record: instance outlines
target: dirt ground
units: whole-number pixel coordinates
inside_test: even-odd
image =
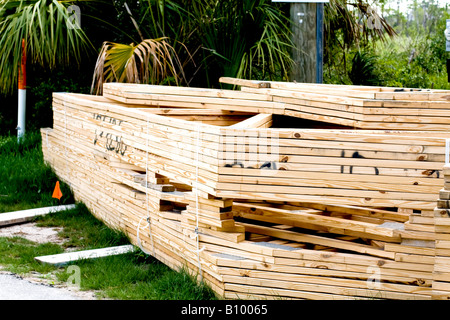
[[[0,237],[12,237],[16,236],[24,238],[34,242],[41,243],[51,242],[57,244],[61,244],[65,241],[57,235],[61,228],[48,228],[35,226],[37,224],[32,222],[30,223],[24,223],[0,228]],[[48,286],[61,289],[61,292],[66,294],[69,292],[74,295],[79,299],[88,300],[96,300],[95,292],[87,291],[81,291],[76,288],[66,286],[65,283],[58,283],[55,274],[41,274],[37,272],[32,272],[28,274],[19,276],[17,275],[13,275],[25,281],[26,281],[36,284]],[[3,270],[0,265],[0,273],[5,274],[11,274],[11,273]]]
[[[41,243],[51,242],[54,243],[61,244],[65,241],[59,237],[58,232],[63,228],[51,228],[37,227],[36,223],[30,222],[32,223],[28,223],[18,224],[14,225],[0,228],[0,237],[12,237],[16,236],[24,238],[34,242]]]

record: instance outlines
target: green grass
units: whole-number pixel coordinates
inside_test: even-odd
[[[53,190],[58,179],[49,166],[44,164],[42,154],[40,133],[29,133],[23,140],[21,144],[17,143],[17,137],[13,136],[7,137],[0,137],[0,212],[7,212],[55,205],[73,203],[73,198],[67,185],[61,182],[61,189],[63,196],[60,202],[56,199],[52,197]]]
[[[153,258],[148,256],[144,256],[139,252],[115,256],[107,257],[96,260],[85,260],[77,262],[76,265],[80,268],[81,280],[80,284],[82,289],[91,290],[100,290],[99,297],[124,300],[207,300],[215,298],[214,294],[211,289],[206,286],[196,284],[194,279],[184,269],[180,272],[175,272],[165,265]],[[70,274],[66,272],[61,272],[59,276],[60,281],[67,281]]]
[[[34,260],[34,257],[42,255],[46,255],[62,253],[63,249],[59,245],[50,243],[41,244],[37,244],[31,241],[18,237],[8,238],[4,237],[0,237],[0,265],[12,272],[20,274],[25,274],[33,271],[41,273],[47,273],[53,271],[54,267],[47,265],[41,264]]]
[[[127,237],[122,233],[109,228],[93,216],[83,204],[78,203],[76,209],[52,213],[52,214],[36,218],[37,226],[44,227],[63,227],[63,230],[59,232],[59,236],[65,239],[63,246],[65,249],[70,248],[81,248],[85,250],[110,246],[116,246],[125,244],[129,244]]]
[[[166,300],[199,300],[216,299],[215,295],[209,287],[197,283],[186,271],[177,272],[139,250],[135,252],[121,255],[90,260],[82,260],[75,263],[80,269],[80,290],[95,290],[100,298],[143,300],[151,299]],[[82,250],[129,244],[129,240],[123,233],[109,228],[103,223],[95,218],[83,204],[78,203],[75,209],[54,213],[34,219],[39,227],[63,227],[59,234],[65,241],[62,245],[51,243],[40,244],[18,237],[10,238],[0,237],[0,266],[9,271],[23,275],[35,271],[46,277],[47,275],[63,284],[67,282],[71,274],[66,267],[57,267],[38,263],[33,259],[37,256],[61,253],[70,248]],[[59,202],[51,197],[57,177],[49,167],[44,164],[42,157],[40,135],[36,133],[28,134],[22,144],[18,144],[16,137],[0,138],[0,200],[0,212],[55,205]],[[63,196],[61,204],[73,203],[73,196],[66,184],[61,185]]]

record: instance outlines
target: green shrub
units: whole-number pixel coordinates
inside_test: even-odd
[[[351,80],[354,85],[371,85],[376,86],[381,84],[377,70],[376,66],[377,62],[377,58],[372,52],[357,50],[352,60],[352,68],[349,76]]]

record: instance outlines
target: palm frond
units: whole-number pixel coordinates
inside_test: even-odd
[[[108,82],[147,83],[155,84],[163,82],[167,77],[173,77],[177,85],[184,77],[182,65],[179,60],[172,46],[167,43],[165,38],[157,39],[146,39],[137,45],[131,44],[130,45],[110,42],[104,42],[96,63],[91,89],[91,93],[101,94],[103,83]]]
[[[217,73],[224,76],[248,78],[255,76],[259,78],[266,78],[272,80],[279,79],[287,76],[292,60],[290,54],[293,44],[291,38],[290,22],[280,8],[267,0],[239,0],[221,1],[201,0],[193,2],[192,12],[195,17],[203,47],[207,56],[204,63],[209,73]]]
[[[52,69],[59,65],[67,65],[74,59],[76,63],[80,63],[82,54],[93,47],[81,28],[73,28],[67,27],[71,17],[67,10],[67,3],[55,0],[15,1],[2,0],[0,4],[0,91],[10,94],[16,86],[18,75],[18,64],[22,57],[21,44],[25,38],[27,57],[31,62]]]
[[[341,46],[349,48],[354,45],[366,44],[370,40],[379,40],[386,41],[388,37],[392,37],[396,35],[396,31],[390,26],[384,18],[377,13],[377,11],[366,2],[361,0],[330,0],[329,4],[325,8],[325,22],[324,27],[327,41],[330,45],[335,43],[342,35],[342,42]]]

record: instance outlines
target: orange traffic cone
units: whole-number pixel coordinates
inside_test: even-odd
[[[57,198],[60,202],[60,200],[62,196],[62,191],[61,193],[59,181],[57,181],[53,192],[52,198]]]

